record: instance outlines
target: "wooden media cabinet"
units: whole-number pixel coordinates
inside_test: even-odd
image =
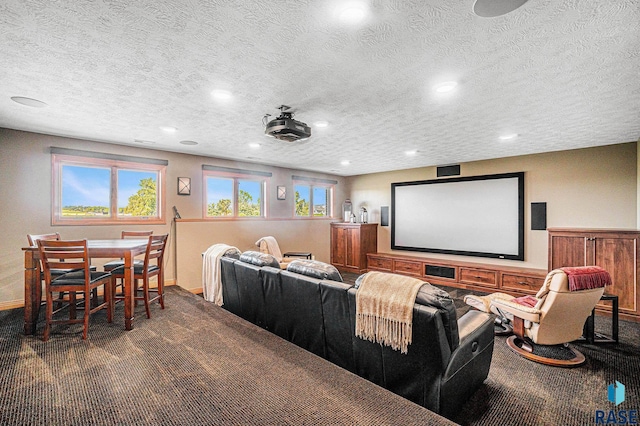
[[[541,269],[524,268],[440,259],[435,259],[386,253],[368,253],[368,270],[389,272],[417,277],[435,285],[440,285],[487,292],[503,292],[516,295],[535,294],[542,285],[548,271]]]

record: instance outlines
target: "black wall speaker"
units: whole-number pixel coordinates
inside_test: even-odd
[[[460,175],[460,165],[458,164],[459,165],[455,165],[441,166],[437,167],[437,177],[454,176],[456,176]]]
[[[547,230],[547,209],[546,202],[537,202],[535,203],[531,203],[531,230]]]
[[[381,226],[389,226],[389,206],[382,206],[381,209],[381,213],[380,222]]]

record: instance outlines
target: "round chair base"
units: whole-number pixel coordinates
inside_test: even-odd
[[[524,341],[515,335],[507,338],[507,344],[511,350],[524,357],[532,361],[548,365],[560,367],[576,367],[582,365],[585,361],[585,356],[573,347],[562,345],[533,345],[533,351],[529,351],[523,347]]]

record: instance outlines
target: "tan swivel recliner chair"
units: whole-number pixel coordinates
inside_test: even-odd
[[[281,269],[286,269],[289,263],[297,258],[298,259],[304,258],[309,259],[313,259],[311,252],[286,252],[283,254],[280,249],[276,239],[272,236],[267,236],[259,239],[255,244],[261,253],[265,253],[273,255],[279,263]]]
[[[554,269],[547,276],[543,285],[536,295],[513,298],[490,296],[490,310],[511,318],[514,335],[507,339],[508,346],[517,353],[531,360],[549,365],[568,367],[581,365],[585,360],[584,355],[567,343],[582,337],[584,324],[604,292],[604,287],[611,284],[610,275],[604,269],[594,266]]]
[[[280,264],[281,269],[285,269],[290,261],[284,260],[283,256],[276,239],[272,236],[267,236],[261,238],[255,243],[261,253],[265,253],[273,255]]]

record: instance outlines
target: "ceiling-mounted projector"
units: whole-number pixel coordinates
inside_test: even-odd
[[[265,128],[265,135],[289,142],[301,141],[311,137],[311,128],[304,123],[293,119],[293,112],[286,111],[291,108],[285,105],[282,105],[278,108],[281,112],[280,116],[268,122]],[[266,122],[270,115],[266,114],[262,122]]]

